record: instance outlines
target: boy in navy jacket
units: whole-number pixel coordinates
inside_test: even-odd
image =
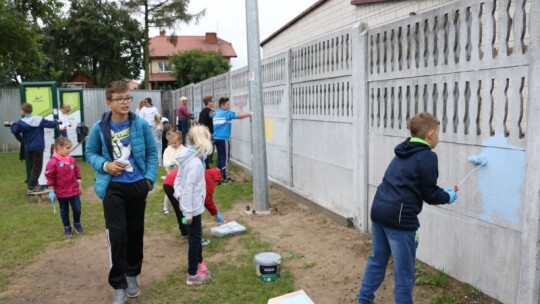
[[[22,133],[24,147],[26,152],[26,159],[28,160],[30,175],[27,185],[28,193],[37,192],[41,190],[38,181],[40,175],[43,168],[43,152],[45,148],[44,133],[44,128],[53,128],[57,127],[59,123],[56,121],[51,121],[39,116],[35,116],[31,115],[33,111],[33,106],[29,103],[23,103],[21,106],[21,115],[24,117],[11,125],[11,131],[16,137]]]
[[[437,186],[438,170],[438,162],[437,155],[430,150],[435,148],[439,141],[439,122],[436,117],[423,111],[411,119],[410,126],[411,137],[395,147],[395,156],[387,168],[382,182],[377,189],[371,209],[372,231],[372,253],[368,260],[358,298],[360,304],[373,303],[375,292],[383,282],[389,257],[392,255],[394,262],[395,290],[395,304],[413,303],[412,296],[415,279],[415,262],[417,243],[417,230],[420,226],[418,216],[422,209],[424,200],[429,204],[451,204],[457,199],[457,195],[452,188],[441,189]]]

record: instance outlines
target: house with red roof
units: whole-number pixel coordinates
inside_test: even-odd
[[[170,62],[169,57],[175,54],[194,49],[201,49],[204,51],[221,51],[223,59],[230,62],[230,58],[238,57],[231,43],[218,37],[217,33],[209,32],[202,36],[167,36],[163,29],[159,35],[150,39],[149,46],[149,50],[150,54],[149,59],[149,82],[152,89],[176,89],[176,80],[171,74],[172,70],[172,66]]]

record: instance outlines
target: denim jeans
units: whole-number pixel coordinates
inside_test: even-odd
[[[63,223],[64,227],[71,226],[69,216],[70,204],[73,211],[73,223],[80,223],[81,209],[81,204],[80,195],[75,196],[66,198],[58,198],[60,209],[61,218]]]
[[[395,291],[395,304],[408,304],[413,303],[412,297],[415,280],[415,262],[417,243],[416,238],[416,231],[405,231],[393,229],[374,222],[372,224],[372,254],[369,256],[358,297],[359,303],[372,303],[375,297],[374,294],[383,282],[387,265],[390,255],[392,255],[394,263]]]

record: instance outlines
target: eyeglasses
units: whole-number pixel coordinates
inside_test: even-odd
[[[111,100],[115,102],[116,102],[120,104],[123,104],[132,102],[133,98],[132,96],[127,96],[129,97],[122,97],[114,99]]]

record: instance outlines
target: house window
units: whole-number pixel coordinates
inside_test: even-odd
[[[160,61],[159,64],[159,72],[168,72],[172,71],[172,66],[170,62],[166,61]]]

